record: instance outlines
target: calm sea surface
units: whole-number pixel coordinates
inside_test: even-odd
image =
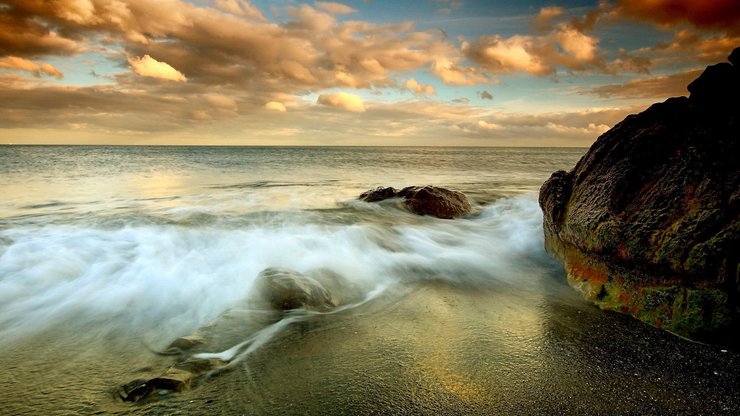
[[[691,343],[625,317],[600,311],[580,300],[565,284],[561,267],[543,251],[542,218],[536,199],[539,187],[555,169],[571,169],[586,149],[526,148],[368,148],[0,146],[0,364],[9,376],[0,381],[0,408],[12,414],[92,413],[145,414],[374,414],[693,413],[706,407],[716,413],[737,411],[738,354]],[[297,312],[276,323],[260,321],[259,312],[235,306],[250,297],[255,276],[266,267],[284,267],[308,274],[332,276],[325,283],[331,293],[346,295],[335,312],[320,315]],[[172,358],[155,355],[177,337],[205,330],[210,337],[192,358],[220,358],[233,364],[222,375],[196,383],[191,391],[164,396],[136,405],[121,402],[111,391],[132,379],[154,377],[172,364]],[[357,201],[359,193],[378,186],[402,187],[427,183],[464,191],[475,204],[475,214],[455,221],[415,216],[389,203],[373,204]]]

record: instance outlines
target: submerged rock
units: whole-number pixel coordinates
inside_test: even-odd
[[[278,268],[268,268],[259,273],[255,282],[255,287],[258,295],[272,306],[275,310],[288,310],[302,308],[319,311],[327,311],[335,306],[330,294],[317,280],[288,269]]]
[[[432,216],[444,219],[451,219],[471,213],[471,205],[466,196],[460,192],[439,187],[431,186],[411,186],[398,191],[390,186],[386,188],[382,187],[367,191],[360,195],[360,199],[367,202],[376,202],[392,198],[401,198],[405,207],[415,214]]]
[[[740,104],[740,70],[737,60],[739,48],[731,56],[733,64],[712,65],[688,87],[692,96],[673,98],[652,106],[642,113],[630,116],[601,136],[570,172],[557,171],[541,187],[539,202],[544,214],[545,245],[547,250],[564,263],[569,283],[602,308],[628,313],[646,322],[698,340],[728,343],[738,343],[740,283],[739,251],[740,243]]]
[[[189,350],[197,346],[205,343],[205,339],[201,336],[197,335],[188,335],[175,339],[169,346],[166,351],[182,351]]]

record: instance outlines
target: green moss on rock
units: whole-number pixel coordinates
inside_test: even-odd
[[[667,329],[692,338],[713,339],[731,326],[731,312],[727,294],[722,290],[710,288],[685,289],[676,296],[673,305],[673,318],[671,324]]]

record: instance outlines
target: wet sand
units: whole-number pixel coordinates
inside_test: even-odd
[[[17,415],[106,414],[136,415],[245,414],[558,414],[740,414],[740,354],[686,341],[624,316],[600,311],[577,298],[571,290],[559,282],[527,291],[499,291],[453,287],[440,281],[410,287],[408,293],[382,298],[356,309],[336,314],[318,316],[292,325],[232,369],[215,375],[182,393],[160,394],[133,404],[116,397],[119,386],[134,379],[155,377],[175,361],[173,357],[152,354],[140,341],[111,336],[89,340],[84,331],[59,329],[11,345],[3,344],[0,361],[5,374],[0,381],[0,413]],[[238,318],[221,325],[223,338],[208,346],[227,345],[240,337]]]

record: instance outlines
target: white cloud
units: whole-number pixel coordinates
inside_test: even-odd
[[[327,94],[323,94],[319,96],[317,102],[323,105],[342,109],[353,112],[364,112],[366,109],[362,100],[359,96],[342,92]]]
[[[187,79],[182,73],[165,62],[160,62],[152,58],[148,55],[145,55],[139,59],[135,57],[127,59],[134,72],[141,76],[181,82],[185,82]]]
[[[280,102],[274,101],[270,101],[265,104],[265,108],[269,110],[281,112],[286,112],[286,108],[284,104]]]

